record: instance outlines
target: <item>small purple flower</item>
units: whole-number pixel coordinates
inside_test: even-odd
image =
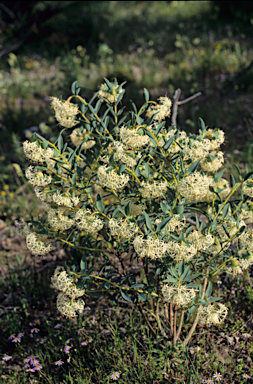
[[[39,363],[40,362],[36,359],[32,359],[32,361],[30,358],[30,364],[32,364],[34,366],[38,365]]]
[[[17,335],[13,334],[7,339],[11,340],[15,338],[16,336]]]
[[[24,333],[18,333],[17,337],[21,339],[24,335]]]
[[[65,344],[68,344],[72,339],[73,341],[73,338],[69,338],[71,339],[66,340]]]
[[[0,361],[0,364],[5,364],[5,361]]]
[[[82,347],[83,346],[85,346],[89,343],[87,342],[81,342]]]
[[[71,357],[69,355],[69,358],[67,360],[68,363],[70,363]]]
[[[65,363],[61,360],[59,360],[54,363],[54,364],[59,366]]]
[[[30,332],[33,333],[37,333],[41,330],[37,328],[33,328],[33,330],[32,328]]]
[[[240,151],[236,149],[236,150],[233,151],[234,154],[239,154],[240,152]]]
[[[37,364],[32,368],[35,370],[41,370],[43,368],[39,363]]]
[[[249,378],[250,379],[252,377],[246,374],[244,374],[243,377],[248,379]]]
[[[20,343],[21,342],[21,338],[16,337],[12,339],[12,342],[16,342],[15,343],[19,342]]]
[[[110,377],[111,379],[116,380],[118,380],[116,379],[120,377],[120,373],[118,372],[113,372],[113,373]]]
[[[85,310],[88,311],[86,310],[90,311],[92,309],[90,307],[86,307]]]
[[[141,262],[139,263],[137,264],[141,266],[144,264]]]
[[[221,374],[216,372],[213,376],[215,379],[216,377],[216,381],[221,381],[222,377],[222,375]]]
[[[114,261],[117,261],[118,259],[118,257],[114,258]]]
[[[205,384],[214,384],[213,380],[208,379],[206,380],[202,380],[202,383]]]
[[[78,333],[79,336],[81,332],[85,331],[85,330],[84,326],[83,328],[79,329],[77,333]]]
[[[222,284],[222,281],[219,280],[215,283],[219,284]]]
[[[65,354],[66,353],[70,353],[69,352],[72,347],[67,345],[66,345],[64,349]]]
[[[244,287],[242,286],[239,288],[242,290],[244,290]]]
[[[27,371],[25,372],[35,372],[35,368],[29,368],[25,370]]]
[[[5,361],[9,361],[8,360],[12,359],[12,356],[6,355],[6,353],[2,359]]]
[[[58,325],[54,326],[55,329],[59,329],[62,325],[60,324],[56,324]]]
[[[249,338],[252,336],[248,333],[244,333],[242,336],[245,338]]]
[[[30,366],[31,365],[27,364],[23,367],[26,369],[30,367]]]

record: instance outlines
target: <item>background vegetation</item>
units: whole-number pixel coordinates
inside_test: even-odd
[[[153,317],[148,318],[157,332],[156,339],[134,308],[124,302],[117,308],[110,308],[105,300],[87,298],[85,313],[74,321],[61,318],[55,308],[56,293],[50,286],[50,278],[56,266],[74,260],[75,254],[56,247],[53,253],[42,259],[31,257],[24,241],[14,233],[14,221],[22,217],[26,220],[32,211],[35,217],[39,212],[40,206],[24,177],[25,162],[21,143],[35,131],[47,137],[55,136],[59,129],[50,111],[49,96],[68,98],[72,82],[78,80],[83,98],[90,98],[98,88],[104,77],[121,82],[127,80],[125,101],[129,110],[131,98],[139,107],[143,100],[143,87],[148,89],[153,100],[165,94],[172,98],[176,89],[181,88],[181,100],[199,91],[203,95],[179,107],[178,127],[188,132],[197,132],[199,115],[211,128],[218,127],[225,131],[226,141],[222,148],[226,155],[226,178],[232,173],[237,178],[233,162],[240,166],[243,175],[252,169],[253,118],[252,101],[253,75],[253,3],[245,1],[160,1],[156,2],[132,1],[66,1],[62,2],[50,1],[2,1],[0,5],[0,177],[0,341],[0,359],[5,353],[13,357],[0,366],[0,382],[7,383],[47,382],[54,383],[110,383],[113,372],[119,372],[118,383],[198,383],[211,378],[216,371],[222,373],[222,383],[241,383],[253,381],[243,375],[253,376],[252,362],[253,342],[242,334],[252,334],[253,291],[252,286],[252,267],[240,277],[233,279],[224,273],[217,278],[223,283],[217,285],[215,294],[225,297],[223,302],[231,311],[221,327],[198,328],[187,353],[172,348],[160,333]],[[23,360],[30,355],[38,355],[42,371],[26,372]],[[19,344],[8,339],[10,334],[25,333]],[[69,354],[64,352],[66,341],[71,338],[68,344],[72,346]],[[59,358],[65,363],[60,366],[54,365]],[[37,333],[31,331],[34,327],[41,330]],[[125,257],[129,269],[133,267]],[[182,337],[188,333],[185,326]],[[140,272],[138,278],[146,280]],[[54,328],[60,322],[61,328]]]

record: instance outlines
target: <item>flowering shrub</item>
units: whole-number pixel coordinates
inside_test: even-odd
[[[139,307],[139,300],[144,301],[155,298],[164,300],[170,307],[170,322],[174,344],[179,337],[183,320],[187,313],[186,323],[195,312],[196,317],[184,344],[188,343],[198,321],[205,324],[220,324],[226,317],[228,310],[222,303],[215,303],[222,297],[212,297],[212,284],[217,274],[224,271],[234,275],[240,274],[253,263],[252,246],[252,234],[245,224],[244,218],[249,221],[247,198],[252,195],[251,172],[243,179],[237,166],[240,182],[236,183],[233,177],[230,183],[222,177],[224,170],[215,173],[222,166],[223,156],[219,148],[224,141],[224,132],[219,129],[208,129],[201,118],[199,135],[187,134],[173,126],[165,127],[165,119],[169,117],[172,103],[168,97],[160,97],[159,102],[149,101],[148,91],[144,89],[145,102],[138,112],[134,102],[129,121],[125,122],[127,116],[122,116],[124,108],[118,109],[124,95],[123,83],[119,86],[116,79],[111,83],[107,79],[89,103],[79,96],[80,89],[75,81],[72,86],[72,95],[65,101],[52,97],[52,107],[59,124],[63,127],[54,144],[35,133],[31,142],[26,141],[23,146],[26,157],[32,163],[26,171],[26,175],[36,194],[43,201],[47,216],[47,221],[39,217],[37,221],[32,218],[28,223],[21,221],[18,225],[18,231],[26,236],[27,246],[34,255],[44,255],[53,248],[49,241],[54,239],[84,252],[79,268],[57,268],[52,279],[53,286],[58,290],[57,307],[62,314],[71,318],[83,311],[84,303],[80,297],[87,294],[98,298],[104,291],[112,302],[117,303],[120,295],[127,301],[132,301]],[[154,267],[158,282],[158,288],[152,284],[136,283],[136,277],[131,273],[127,274],[121,254],[130,251],[131,260],[142,258],[146,274],[149,261]],[[94,259],[94,255],[106,258],[97,275],[91,274],[96,265],[88,270],[86,256]],[[70,137],[75,149],[63,138],[64,130],[75,127]],[[125,274],[120,273],[113,261],[116,253]],[[241,187],[241,199],[229,199]],[[105,243],[114,247],[114,255],[108,255]],[[103,102],[108,107],[102,117],[98,114]],[[104,197],[111,195],[114,200],[109,204],[105,204]],[[98,186],[107,195],[93,194]],[[177,330],[177,310],[181,310],[181,319]],[[205,218],[199,225],[198,214]],[[70,103],[75,98],[81,105]],[[108,263],[104,277],[100,276]],[[112,274],[112,267],[119,275]],[[159,315],[155,315],[160,326]],[[233,239],[236,249],[231,246]],[[189,216],[196,217],[194,222]],[[97,99],[96,106],[91,105]]]

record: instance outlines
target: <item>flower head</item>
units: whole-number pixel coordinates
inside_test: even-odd
[[[30,332],[33,333],[38,333],[40,330],[37,328],[33,328],[33,330],[32,328]]]
[[[60,324],[56,324],[58,325],[54,326],[55,329],[59,329],[62,325]]]
[[[51,244],[50,244],[46,246],[44,243],[44,242],[38,240],[35,234],[36,233],[29,233],[26,237],[26,241],[27,247],[32,253],[32,254],[44,256],[45,255],[49,252],[50,252],[52,248]]]
[[[50,97],[51,101],[52,99],[51,106],[55,112],[55,116],[58,121],[62,126],[67,128],[71,128],[79,123],[76,119],[75,121],[74,118],[78,113],[78,106],[58,99],[57,97]]]
[[[147,111],[145,116],[150,117],[156,114],[154,118],[155,121],[160,121],[165,119],[165,118],[170,116],[171,112],[172,101],[167,97],[161,97],[158,99],[160,103],[154,106],[153,104]]]
[[[118,372],[113,372],[111,376],[110,377],[111,379],[116,380],[118,380],[116,379],[120,377],[120,373]]]
[[[73,278],[70,276],[68,276],[67,272],[64,270],[62,270],[62,267],[57,267],[51,279],[54,288],[62,292],[63,292],[71,298],[74,299],[83,296],[85,292],[85,289],[81,289],[77,288],[73,282]]]
[[[59,360],[54,363],[54,364],[59,366],[60,365],[64,364],[65,363],[61,360]]]
[[[191,302],[196,295],[195,290],[193,289],[187,289],[187,288],[183,286],[177,287],[179,288],[169,286],[167,285],[163,285],[162,290],[163,295],[166,301],[172,304],[176,304],[179,306],[185,305]]]
[[[77,316],[76,313],[82,313],[84,309],[84,301],[80,299],[76,300],[72,299],[64,293],[60,293],[57,298],[57,309],[64,315],[69,318],[73,318]]]
[[[13,358],[11,357],[13,356],[10,356],[6,354],[5,354],[2,359],[2,360],[7,361]]]
[[[221,381],[222,377],[222,375],[221,374],[216,372],[213,376],[216,380],[217,381]]]
[[[112,189],[116,191],[120,191],[125,187],[129,180],[129,176],[130,175],[121,173],[123,174],[118,175],[115,169],[108,171],[109,169],[110,168],[105,165],[98,168],[97,174],[99,178],[99,182],[104,186],[108,188]]]

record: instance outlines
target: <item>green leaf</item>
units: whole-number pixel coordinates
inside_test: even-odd
[[[119,168],[118,172],[120,173],[124,172],[127,166],[126,164],[123,164],[119,166]]]
[[[206,129],[205,126],[205,124],[202,118],[199,117],[199,125],[202,131],[202,133],[204,133]]]
[[[232,188],[235,184],[235,180],[233,175],[231,173],[230,175],[230,180],[231,186]]]
[[[168,282],[174,283],[175,281],[175,283],[178,282],[178,279],[174,277],[171,276],[165,280],[163,280],[163,283]]]
[[[144,89],[144,94],[145,102],[147,103],[149,100],[149,93],[147,89],[145,87]]]
[[[158,226],[157,225],[156,233],[159,233],[167,224],[173,217],[174,216],[169,216],[171,217],[168,217],[161,222],[160,222]]]
[[[141,125],[142,124],[144,120],[139,116],[136,114],[135,113],[136,120],[138,125]]]
[[[72,94],[78,95],[80,91],[81,88],[77,86],[77,81],[73,82],[73,83],[71,87]]]
[[[199,231],[199,226],[200,228],[199,223],[199,222],[197,214],[195,214],[196,223],[196,227]]]
[[[147,178],[150,174],[150,167],[148,163],[146,163],[144,164],[145,170],[145,174],[146,172]]]
[[[151,142],[155,145],[153,146],[157,147],[157,144],[151,133],[149,131],[145,130],[145,132],[147,135],[148,137],[149,135]]]
[[[190,281],[196,278],[200,275],[201,275],[201,273],[197,273],[192,275],[191,275],[184,278],[184,281]]]
[[[184,211],[184,205],[182,204],[177,206],[173,209],[173,213],[176,214],[182,214]]]
[[[240,169],[238,167],[234,162],[233,164],[235,167],[239,176],[240,180],[242,180]]]
[[[99,211],[102,212],[104,211],[104,206],[105,208],[103,200],[101,198],[100,194],[97,194],[97,196],[96,205]]]
[[[138,113],[137,110],[136,106],[135,105],[131,99],[130,101],[131,103],[134,111],[136,115]]]
[[[212,292],[212,285],[211,281],[209,281],[208,286],[206,292],[206,297],[209,298],[211,296]]]
[[[167,214],[168,212],[171,208],[172,207],[168,205],[162,202],[161,201],[160,206],[161,208],[164,213]]]
[[[110,165],[114,168],[118,166],[117,165],[114,159],[114,153],[110,156],[109,161]]]
[[[178,264],[177,263],[176,269],[178,272],[179,276],[182,276],[184,269],[184,260],[180,260],[182,261]]]
[[[141,288],[145,287],[145,284],[141,283],[135,283],[137,284],[133,284],[130,288]]]
[[[75,172],[72,177],[72,186],[75,186],[76,182],[77,175]]]
[[[253,171],[252,171],[248,173],[247,173],[245,177],[244,176],[244,181],[245,181],[250,178],[250,177],[253,173]]]
[[[224,298],[222,297],[213,297],[208,299],[210,303],[221,300],[222,299]]]
[[[48,149],[47,148],[49,144],[49,141],[45,141],[41,143],[41,147],[44,149]]]
[[[128,293],[122,290],[120,292],[122,297],[127,301],[131,301],[131,298],[128,294]]]
[[[130,205],[131,201],[130,200],[125,204],[124,208],[126,216],[129,216],[130,214]]]
[[[230,205],[229,201],[228,204],[227,202],[223,208],[223,212],[222,217],[223,219],[227,216],[229,209]]]
[[[116,105],[118,105],[123,97],[125,93],[125,90],[123,90],[123,92],[119,94],[119,95],[117,99]],[[119,113],[118,114],[119,116]]]
[[[164,145],[163,149],[166,151],[168,150],[175,138],[175,136],[172,136]]]
[[[164,126],[166,122],[167,121],[162,121],[164,122],[159,123],[156,130],[155,136],[158,137],[158,135]]]
[[[192,173],[196,170],[200,162],[203,158],[200,158],[198,159],[191,164],[190,167],[186,170],[186,174],[190,175]]]
[[[144,293],[137,292],[138,298],[142,301],[146,301],[147,299],[146,295],[142,294]]]
[[[85,272],[87,267],[87,263],[85,255],[83,255],[80,263],[80,267],[81,271],[84,271]]]
[[[109,80],[105,78],[104,79],[104,80],[111,92],[112,94],[113,92],[113,88]]]
[[[63,145],[63,139],[61,134],[58,139],[58,142],[57,146],[60,152],[62,151]]]
[[[222,170],[218,172],[218,173],[214,175],[214,179],[216,183],[220,183],[218,182],[220,181],[225,170],[225,169]]]
[[[100,108],[102,103],[102,99],[99,99],[97,102],[94,110],[96,114],[97,114]]]
[[[152,223],[148,215],[145,211],[142,211],[145,217],[147,228],[151,230],[152,232]]]

